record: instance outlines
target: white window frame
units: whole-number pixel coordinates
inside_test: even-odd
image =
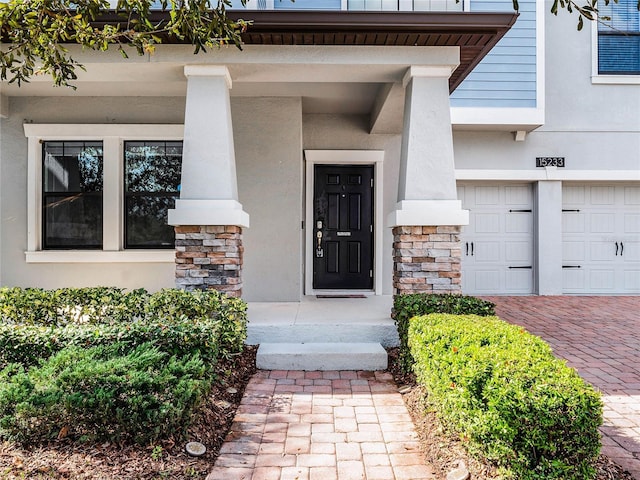
[[[27,176],[27,249],[25,253],[26,263],[125,263],[134,262],[173,263],[175,259],[175,251],[171,249],[124,250],[124,189],[123,185],[124,173],[124,142],[128,140],[151,141],[183,141],[184,126],[171,124],[38,124],[26,123],[23,128],[28,141]],[[103,250],[42,250],[42,143],[45,141],[103,141]]]
[[[640,75],[616,75],[600,74],[598,71],[598,62],[599,58],[598,45],[598,22],[593,20],[591,27],[592,60],[592,73],[591,78],[592,84],[601,84],[605,85],[618,84],[627,84],[635,85],[640,84]]]

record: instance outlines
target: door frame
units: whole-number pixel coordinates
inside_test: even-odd
[[[382,253],[384,220],[382,205],[383,205],[383,172],[384,150],[304,150],[305,172],[305,218],[304,247],[305,255],[304,270],[305,274],[304,289],[304,295],[333,294],[357,294],[382,295],[382,283],[383,257]],[[372,165],[374,169],[374,178],[373,215],[374,222],[373,243],[373,290],[337,290],[313,289],[313,231],[314,177],[315,165]]]

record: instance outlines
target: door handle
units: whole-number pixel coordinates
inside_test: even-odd
[[[474,242],[471,242],[471,256],[474,256]]]
[[[619,247],[618,242],[615,242],[616,249],[615,254],[615,256],[618,256],[618,249]]]
[[[467,242],[465,243],[466,249],[466,256],[470,255],[469,254],[469,242]]]
[[[317,244],[316,251],[316,257],[319,258],[323,258],[322,240],[323,234],[321,230],[318,230],[316,233]]]
[[[620,242],[621,249],[620,252],[620,256],[624,255],[623,254],[624,247],[623,242]]]

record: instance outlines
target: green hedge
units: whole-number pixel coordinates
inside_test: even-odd
[[[451,294],[407,294],[394,296],[394,302],[392,310],[392,316],[397,326],[400,342],[399,360],[404,372],[410,372],[413,364],[413,360],[408,345],[408,332],[410,319],[415,316],[436,313],[463,314],[471,314],[485,316],[495,315],[494,304],[475,297]]]
[[[503,468],[508,476],[520,479],[589,479],[595,476],[594,463],[599,454],[600,440],[598,429],[602,422],[602,403],[599,394],[562,361],[555,359],[549,346],[520,327],[508,324],[495,317],[465,316],[434,314],[410,319],[409,345],[416,362],[413,368],[419,381],[427,389],[429,402],[435,407],[444,424],[466,441],[470,451],[479,454]]]
[[[10,288],[0,288],[0,310],[2,317],[0,324],[0,368],[15,361],[28,367],[68,346],[90,347],[119,342],[126,344],[131,348],[149,341],[169,354],[182,354],[198,350],[205,361],[212,361],[219,356],[228,357],[241,351],[246,337],[246,303],[212,290],[189,292],[169,289],[150,294],[144,290],[125,292],[118,288],[94,288],[49,290]]]
[[[190,413],[197,402],[209,389],[212,379],[198,353],[172,356],[149,344],[142,344],[131,350],[129,344],[116,344],[85,349],[75,347],[64,349],[38,366],[25,371],[23,366],[14,363],[0,371],[0,438],[21,442],[30,443],[53,439],[63,432],[67,435],[88,440],[131,440],[144,444],[172,434],[184,433]]]

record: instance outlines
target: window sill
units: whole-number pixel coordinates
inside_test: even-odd
[[[61,250],[29,251],[25,251],[26,263],[175,263],[175,250],[170,250],[138,250],[116,251],[82,250]]]
[[[635,85],[640,84],[640,75],[592,75],[591,79],[593,84],[620,84]]]

